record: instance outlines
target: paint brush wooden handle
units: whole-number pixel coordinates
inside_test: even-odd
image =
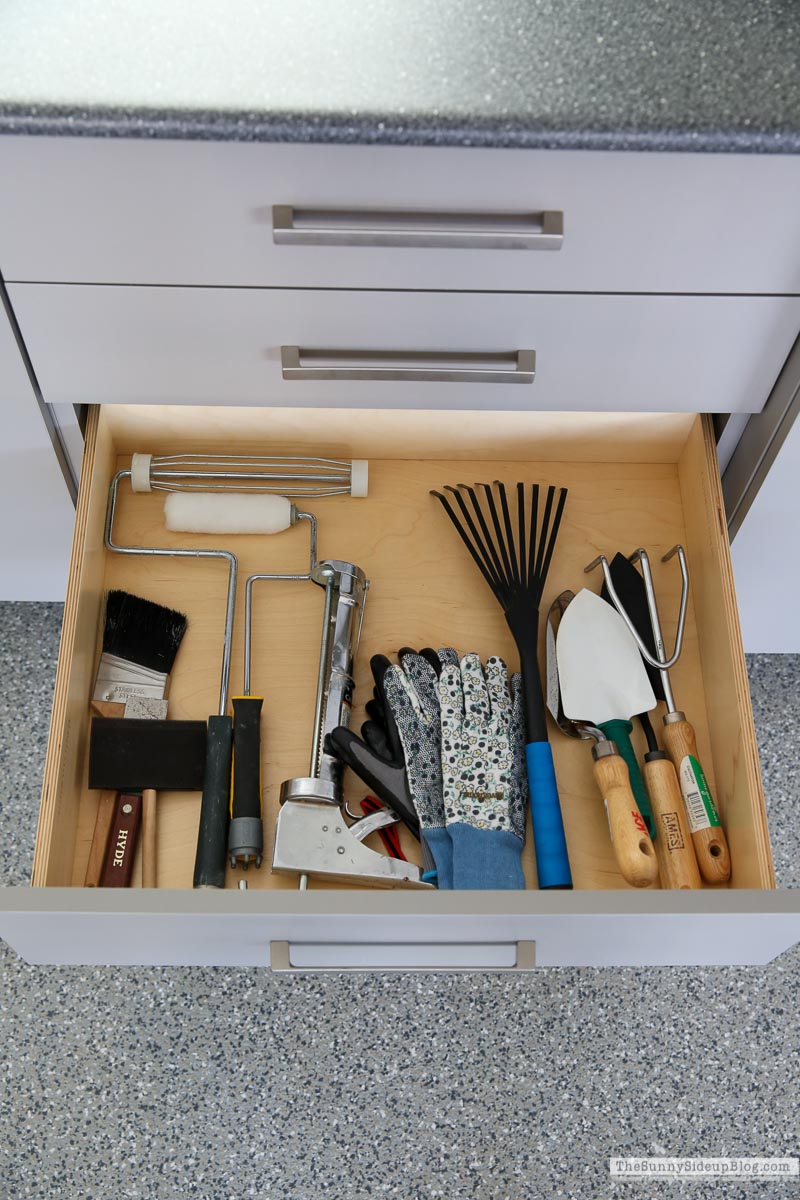
[[[676,720],[667,719],[674,714],[668,714],[664,721],[663,740],[677,775],[699,868],[704,880],[712,885],[728,881],[731,874],[731,863],[728,845],[706,778],[699,760],[694,728],[682,715]]]
[[[595,759],[593,770],[595,780],[605,803],[613,849],[619,870],[626,882],[635,887],[645,887],[655,882],[658,875],[658,863],[653,845],[643,819],[633,796],[627,767],[620,754],[607,753]],[[600,743],[606,746],[610,743]]]
[[[685,813],[683,800],[673,764],[662,751],[654,751],[645,756],[644,775],[656,827],[655,847],[662,887],[669,889],[697,889],[701,887],[700,873]]]
[[[118,792],[114,790],[101,790],[98,797],[95,825],[85,874],[84,887],[99,887],[101,879],[105,857]]]
[[[95,824],[84,881],[85,887],[98,887],[100,884],[111,825],[113,818],[117,794],[116,790],[105,790],[99,792]],[[125,705],[121,703],[98,701],[93,700],[89,706],[92,716],[123,718]]]
[[[157,821],[157,792],[152,789],[145,789],[142,794],[143,803],[142,808],[142,888],[155,888],[157,884],[157,868],[156,845]]]

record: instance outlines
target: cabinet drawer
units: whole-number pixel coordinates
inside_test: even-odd
[[[800,159],[794,156],[673,154],[245,144],[132,140],[6,137],[0,140],[0,268],[7,280],[202,285],[557,291],[784,293],[800,291]],[[560,250],[468,248],[459,234],[469,230],[493,244],[497,237],[531,230],[542,212],[563,212],[564,238]],[[305,236],[340,236],[359,245],[275,244],[273,207],[290,206]],[[386,247],[379,240],[405,227],[397,211],[427,214],[420,223],[435,245],[418,246],[413,236]],[[464,219],[464,214],[480,214],[479,223]]]
[[[529,961],[532,941],[539,966],[764,962],[800,938],[800,896],[776,893],[710,422],[702,417],[594,414],[469,413],[365,412],[356,424],[345,410],[219,409],[115,406],[91,411],[31,888],[0,893],[0,933],[32,962],[267,964],[272,943],[280,943],[289,962],[411,964],[441,950],[440,961],[505,966]],[[684,653],[673,674],[674,689],[693,719],[728,835],[733,863],[731,886],[692,893],[629,890],[616,870],[586,746],[551,732],[575,886],[574,893],[537,891],[530,837],[523,857],[529,890],[518,893],[383,892],[318,885],[297,892],[294,877],[251,870],[249,892],[238,892],[230,871],[227,889],[214,894],[190,890],[200,804],[197,794],[163,793],[159,798],[158,890],[89,891],[82,886],[97,800],[87,788],[88,703],[99,653],[105,590],[119,586],[186,611],[190,624],[169,688],[172,717],[202,718],[216,709],[226,584],[220,565],[110,554],[102,549],[108,482],[132,451],[252,453],[254,449],[371,458],[370,496],[364,500],[336,497],[315,501],[322,556],[347,556],[364,567],[372,581],[358,662],[354,725],[371,693],[369,657],[403,644],[447,644],[517,660],[503,618],[431,497],[428,488],[464,478],[522,478],[568,485],[570,494],[542,608],[564,587],[580,587],[583,567],[598,551],[647,545],[654,559],[678,540],[686,546],[692,579]],[[265,691],[264,758],[266,861],[270,861],[280,782],[305,769],[311,727],[321,606],[316,588],[279,583],[255,618],[253,678]],[[120,494],[119,532],[130,544],[187,545],[187,537],[164,532],[161,494],[137,495]],[[241,578],[257,570],[297,570],[305,558],[305,539],[297,529],[267,544],[258,536],[227,539],[239,557]],[[674,614],[679,580],[667,564],[656,574],[665,614]],[[231,684],[241,682],[243,644],[240,588]],[[347,797],[356,803],[364,788],[350,778]]]
[[[400,293],[17,284],[8,289],[46,400],[53,402],[278,405],[324,407],[635,411],[760,411],[800,327],[800,298]],[[282,376],[282,348],[299,348],[300,379]],[[535,380],[526,383],[515,362],[522,351],[535,351]],[[398,352],[393,365],[414,381],[384,380],[386,360],[374,352]],[[430,378],[430,352],[445,354],[441,378]],[[446,379],[449,368],[459,382]]]

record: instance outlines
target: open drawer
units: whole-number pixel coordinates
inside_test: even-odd
[[[255,964],[301,967],[487,967],[765,962],[800,938],[800,894],[776,892],[710,419],[684,414],[465,413],[116,406],[92,409],[89,424],[31,888],[0,893],[0,934],[29,961],[58,963]],[[567,485],[569,497],[541,611],[562,588],[583,586],[583,567],[598,553],[647,546],[654,562],[677,541],[685,544],[692,580],[684,652],[673,674],[674,691],[693,722],[730,843],[733,871],[730,886],[691,892],[630,889],[616,871],[601,801],[596,796],[588,747],[551,731],[575,888],[572,892],[538,892],[530,836],[524,853],[528,890],[515,893],[384,891],[317,884],[298,892],[296,879],[269,871],[280,782],[307,769],[317,665],[322,593],[308,584],[272,583],[255,600],[253,683],[264,695],[265,866],[249,873],[249,891],[239,891],[232,871],[222,892],[191,890],[199,810],[198,794],[163,793],[159,798],[158,889],[87,889],[82,887],[97,799],[87,788],[88,706],[102,638],[104,593],[117,586],[185,611],[190,623],[170,682],[170,717],[204,718],[217,707],[226,583],[221,564],[113,555],[102,548],[108,481],[135,451],[298,453],[371,459],[370,497],[316,499],[320,555],[358,562],[372,581],[358,662],[354,726],[371,691],[369,656],[405,645],[444,645],[517,659],[503,616],[428,489],[447,483],[497,478]],[[239,555],[240,573],[304,570],[308,543],[300,526],[276,537],[194,538],[165,532],[162,493],[134,496],[125,486],[118,512],[119,532],[131,545],[226,545]],[[671,641],[679,584],[675,563],[656,567],[667,642]],[[240,688],[243,658],[242,612],[237,609],[232,688]],[[348,796],[356,803],[366,789],[351,777]]]

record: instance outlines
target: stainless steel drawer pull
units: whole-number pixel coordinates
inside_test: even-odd
[[[523,250],[560,250],[563,240],[563,212],[496,213],[301,209],[286,205],[275,205],[273,209],[273,241],[278,244],[308,245]]]
[[[474,352],[302,349],[296,346],[281,346],[282,375],[285,380],[390,381],[532,384],[535,376],[536,351],[528,349],[509,352]]]
[[[374,971],[387,972],[410,971],[418,972],[527,971],[535,969],[535,941],[500,943],[292,943],[286,941],[272,941],[270,945],[270,968],[278,972],[335,972]]]

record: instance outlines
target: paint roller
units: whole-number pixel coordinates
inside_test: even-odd
[[[316,518],[299,510],[288,497],[340,495],[367,496],[369,467],[366,460],[341,461],[322,458],[273,457],[133,454],[130,467],[117,472],[110,486],[104,545],[113,553],[155,557],[220,559],[229,565],[219,711],[208,718],[207,751],[194,875],[194,887],[224,887],[226,853],[233,863],[260,865],[262,850],[260,759],[260,724],[261,698],[249,695],[249,630],[245,696],[233,698],[233,718],[227,714],[238,564],[234,554],[226,550],[129,546],[114,542],[114,522],[120,483],[129,478],[133,492],[166,491],[165,511],[166,527],[173,532],[238,535],[278,533],[305,519],[311,524],[311,567],[306,575],[258,576],[262,578],[327,580],[331,572],[323,570],[321,579],[316,579]]]

